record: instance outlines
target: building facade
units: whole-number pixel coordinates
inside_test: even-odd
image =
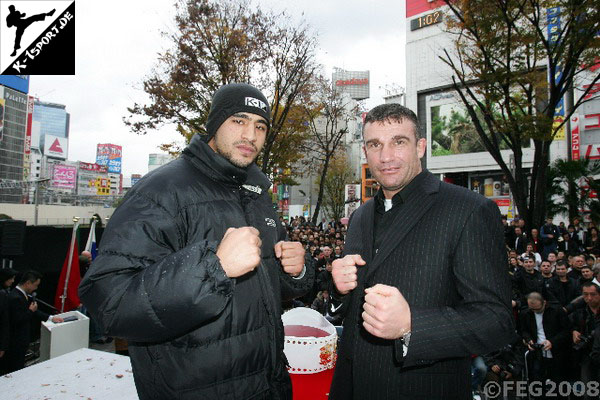
[[[18,91],[8,86],[0,85],[0,124],[1,128],[0,135],[0,180],[17,184],[23,182],[24,176],[27,172],[25,164],[25,153],[27,129],[27,114],[28,98],[27,94]],[[23,186],[11,188],[7,187],[0,188],[0,203],[21,203],[24,201]]]
[[[168,154],[160,153],[151,153],[153,154],[149,154],[148,165],[148,172],[150,172],[154,170],[163,165],[164,165],[173,160],[173,157]]]
[[[498,205],[502,213],[511,218],[516,214],[507,179],[496,162],[480,143],[464,106],[452,87],[452,71],[440,58],[446,50],[451,52],[454,47],[452,40],[453,36],[445,31],[444,19],[449,11],[441,0],[406,0],[406,47],[407,61],[406,106],[418,114],[422,130],[422,135],[427,138],[427,151],[424,164],[431,172],[446,181],[466,187],[494,200]],[[570,148],[566,135],[556,137],[550,148],[550,159],[567,158]],[[534,158],[534,147],[532,141],[523,148],[523,169],[531,170]],[[512,153],[509,149],[501,151],[503,159],[509,166],[513,165]],[[461,120],[465,122],[458,133],[453,133]]]
[[[69,138],[70,124],[70,114],[66,112],[66,106],[59,104],[41,101],[36,99],[33,104],[33,121],[39,123],[39,134],[40,146],[42,149],[46,147],[46,141],[51,141],[50,146],[54,143],[57,137],[67,139]]]

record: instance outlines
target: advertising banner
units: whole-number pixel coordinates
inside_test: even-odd
[[[62,164],[55,164],[53,170],[52,187],[57,188],[70,189],[74,189],[76,184],[77,170],[75,166],[66,165]]]
[[[361,190],[361,184],[346,184],[345,187],[345,217],[349,218],[356,209],[360,206]]]
[[[0,84],[11,88],[23,93],[28,93],[29,89],[29,75],[0,75]]]
[[[121,173],[122,157],[122,146],[111,144],[97,144],[97,154],[96,163],[100,165],[107,166],[108,172],[120,174]]]
[[[50,135],[45,135],[44,151],[44,155],[56,158],[67,159],[68,139],[66,138]]]
[[[558,43],[558,38],[560,34],[561,24],[561,8],[559,7],[547,8],[547,32],[550,44],[554,46]],[[555,128],[564,122],[565,115],[565,105],[564,98],[561,98],[555,110],[553,127]],[[553,75],[557,83],[562,77],[563,71],[562,66],[558,65],[549,70],[549,75]],[[565,140],[565,126],[563,125],[557,133],[554,140]]]
[[[27,111],[27,121],[25,141],[24,148],[24,152],[23,163],[24,161],[23,170],[23,180],[28,180],[30,173],[31,154],[32,132],[32,122],[34,103],[34,99],[32,96],[28,96]]]
[[[600,160],[600,99],[586,103],[580,108],[580,113],[571,115],[571,154],[573,160],[578,160],[586,158],[592,160]]]
[[[99,165],[94,163],[90,163],[80,162],[80,166],[79,164],[80,169],[88,171],[103,173],[106,173],[108,170],[106,166]]]

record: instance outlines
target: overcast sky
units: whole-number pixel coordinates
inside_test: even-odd
[[[132,173],[147,173],[148,153],[157,153],[159,144],[182,140],[171,126],[140,136],[130,132],[121,120],[127,113],[127,107],[147,99],[141,87],[141,82],[157,63],[157,53],[167,48],[170,44],[159,33],[172,28],[175,9],[171,0],[112,0],[98,1],[78,0],[76,4],[76,76],[32,76],[30,80],[30,93],[43,101],[65,104],[71,116],[69,154],[69,160],[94,162],[97,143],[112,143],[123,146],[123,175],[128,178]],[[300,18],[301,13],[319,37],[318,61],[323,64],[325,73],[330,77],[334,66],[350,70],[371,70],[371,99],[367,100],[367,106],[371,107],[382,102],[383,90],[378,87],[388,84],[405,85],[405,63],[404,54],[405,32],[404,1],[381,0],[367,3],[359,0],[278,0],[264,0],[259,3],[263,9],[288,10],[293,17]]]

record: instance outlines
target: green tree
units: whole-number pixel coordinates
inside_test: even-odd
[[[595,199],[590,196],[593,190],[598,191],[600,184],[594,180],[594,176],[600,174],[600,163],[595,162],[588,159],[576,160],[569,161],[560,159],[554,162],[548,170],[547,191],[548,215],[553,216],[560,213],[567,213],[570,221],[581,214],[582,210],[591,210],[593,203],[598,202],[597,198]],[[556,201],[557,196],[562,201]]]
[[[455,34],[453,50],[446,50],[441,58],[453,71],[453,87],[464,105],[483,144],[507,177],[519,213],[529,226],[540,226],[545,216],[546,171],[548,166],[550,145],[564,123],[554,124],[554,112],[563,105],[562,100],[578,78],[585,73],[591,83],[571,109],[565,110],[565,122],[582,103],[600,76],[590,68],[600,57],[600,42],[597,37],[600,26],[600,12],[593,0],[444,0],[449,10],[447,26],[450,33]],[[531,175],[523,166],[523,146],[533,140],[534,157]],[[514,156],[514,170],[509,167],[501,152],[503,142]],[[560,20],[560,27],[549,36],[547,23],[557,16]]]
[[[295,107],[313,75],[315,69],[314,52],[317,43],[308,26],[303,21],[295,25],[285,13],[276,14],[262,9],[242,0],[178,0],[176,4],[175,30],[168,35],[172,43],[172,47],[158,56],[157,66],[143,82],[143,90],[150,96],[149,104],[135,104],[128,109],[129,115],[123,119],[134,133],[143,134],[172,122],[187,144],[195,134],[204,133],[212,95],[221,85],[234,82],[248,82],[262,89],[270,100],[271,111],[271,126],[262,152],[257,162],[265,173],[271,173],[275,167],[282,169],[290,168],[302,155],[290,150],[299,150],[298,138],[290,138],[298,133],[290,119],[290,111]],[[162,149],[176,155],[182,149],[171,143],[162,145]]]
[[[322,201],[323,207],[327,215],[333,220],[338,221],[345,215],[345,185],[351,183],[353,176],[351,167],[344,152],[339,152],[331,159],[324,183],[324,196]],[[320,177],[316,182],[320,186]]]

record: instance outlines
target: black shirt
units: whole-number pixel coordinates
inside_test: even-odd
[[[412,179],[406,186],[393,196],[392,201],[392,208],[385,212],[385,196],[382,188],[379,189],[374,198],[375,204],[374,227],[373,250],[373,256],[376,255],[383,239],[393,223],[401,209],[403,204],[409,201],[411,194],[415,192],[416,188],[420,186],[425,178],[426,177],[425,170],[424,170]]]

